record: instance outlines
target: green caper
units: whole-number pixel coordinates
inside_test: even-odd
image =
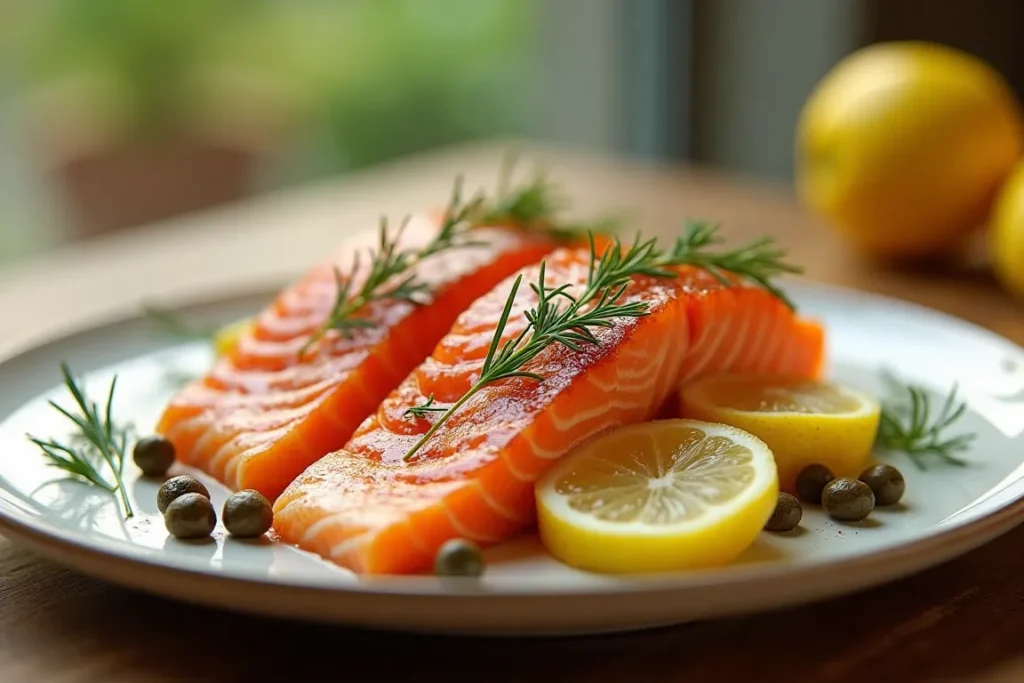
[[[133,451],[133,459],[144,475],[150,477],[156,477],[163,476],[175,461],[175,448],[171,442],[163,438],[151,435],[140,440],[135,445]]]
[[[843,477],[834,480],[827,484],[822,495],[822,504],[832,518],[842,521],[860,521],[866,518],[874,508],[875,502],[874,494],[869,486],[863,482],[852,478]]]
[[[870,487],[874,495],[876,506],[886,506],[893,505],[899,502],[905,491],[905,481],[903,475],[896,468],[886,464],[880,464],[867,469],[859,475],[859,479]]]
[[[792,530],[798,526],[802,518],[802,508],[799,501],[789,493],[779,493],[775,510],[765,526],[765,530],[783,532]]]
[[[271,504],[262,494],[255,490],[247,489],[232,494],[225,502],[222,512],[222,520],[227,531],[234,536],[245,538],[252,538],[260,536],[266,533],[272,525],[274,516]]]
[[[195,493],[200,495],[209,499],[210,495],[208,490],[203,484],[193,477],[188,475],[180,475],[167,480],[160,488],[158,492],[157,501],[158,510],[162,513],[166,512],[169,506],[174,500],[183,495],[189,493]]]
[[[440,576],[459,576],[476,577],[482,575],[484,568],[484,563],[480,552],[476,545],[469,541],[461,539],[452,539],[443,544],[438,551],[435,560],[435,573]]]
[[[819,464],[811,464],[804,468],[798,475],[796,482],[796,491],[799,498],[805,502],[817,505],[822,503],[822,494],[825,486],[835,478],[831,470],[826,466]]]
[[[215,527],[217,518],[212,503],[208,498],[193,492],[182,495],[173,500],[167,508],[164,514],[165,525],[169,533],[180,539],[195,539],[209,536]]]

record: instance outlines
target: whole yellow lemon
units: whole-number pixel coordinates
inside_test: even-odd
[[[989,233],[992,263],[997,277],[1009,292],[1024,299],[1024,165],[1020,163],[1002,188],[993,213]]]
[[[986,63],[958,50],[919,41],[875,44],[847,56],[815,87],[802,112],[796,130],[796,188],[802,201],[825,217],[860,250],[883,257],[920,257],[944,252],[958,245],[966,235],[986,222],[996,193],[1024,151],[1024,126],[1019,103],[1005,81]]]

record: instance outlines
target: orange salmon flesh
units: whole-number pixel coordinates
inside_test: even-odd
[[[428,354],[461,312],[509,274],[539,260],[556,246],[548,238],[510,228],[480,228],[473,229],[473,239],[487,246],[468,246],[439,252],[417,264],[411,272],[430,286],[431,299],[425,306],[398,300],[377,300],[358,313],[374,325],[354,330],[348,338],[333,330],[305,354],[299,354],[312,333],[327,320],[337,294],[334,267],[348,273],[357,250],[364,256],[352,292],[357,291],[370,267],[365,248],[376,246],[378,231],[362,233],[345,242],[333,256],[282,291],[259,316],[230,353],[220,359],[206,376],[184,387],[170,400],[156,429],[174,444],[179,460],[212,475],[232,489],[256,489],[273,501],[295,477],[322,456],[345,445],[357,427]],[[440,227],[436,219],[423,217],[409,222],[401,235],[400,248],[425,245]]]
[[[459,399],[477,379],[512,283],[511,277],[471,305],[428,357],[364,421],[344,448],[319,460],[296,479],[275,502],[275,527],[281,539],[362,574],[415,573],[429,568],[440,545],[453,538],[466,538],[486,547],[509,538],[534,523],[533,484],[552,462],[589,438],[614,427],[652,419],[679,383],[716,372],[756,372],[818,377],[823,363],[824,334],[819,324],[796,317],[781,301],[763,290],[742,285],[726,286],[702,270],[680,267],[678,278],[635,277],[620,302],[647,302],[649,314],[639,318],[616,318],[612,327],[593,330],[600,343],[576,352],[554,343],[523,368],[546,379],[514,378],[488,385],[463,405],[407,463],[402,458],[438,416],[406,417],[404,411],[432,397],[442,407]],[[589,254],[586,249],[559,249],[547,259],[547,284],[586,284]],[[510,339],[526,326],[525,312],[537,302],[528,284],[538,280],[538,266],[527,267],[504,336]]]

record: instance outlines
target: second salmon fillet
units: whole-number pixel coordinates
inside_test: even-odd
[[[484,546],[503,541],[534,521],[533,484],[551,462],[592,436],[614,427],[651,419],[679,381],[721,371],[770,372],[816,377],[822,365],[823,333],[817,324],[797,318],[778,298],[761,289],[739,285],[727,286],[703,270],[681,267],[676,278],[635,276],[621,301],[647,303],[647,316],[615,318],[612,326],[593,330],[600,343],[575,351],[553,343],[522,368],[543,377],[543,381],[518,377],[487,385],[460,408],[408,461],[403,459],[437,416],[411,417],[405,411],[432,398],[437,405],[446,406],[463,396],[478,377],[512,283],[511,278],[474,303],[424,362],[364,422],[344,449],[318,461],[290,485],[275,504],[275,527],[282,540],[314,552],[342,566],[366,574],[414,573],[429,568],[439,547],[450,538],[466,538]],[[547,284],[581,287],[587,282],[590,253],[585,249],[560,249],[547,259]],[[537,301],[536,292],[520,287],[503,336],[509,340],[527,326],[526,313]],[[537,282],[538,267],[525,269],[524,282]]]

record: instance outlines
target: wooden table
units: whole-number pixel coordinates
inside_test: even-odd
[[[44,683],[92,681],[420,680],[427,681],[785,681],[792,683],[839,681],[1024,681],[1024,528],[1020,528],[957,561],[896,584],[831,602],[763,615],[623,636],[543,641],[478,641],[379,634],[304,624],[287,625],[283,639],[268,640],[269,621],[179,604],[138,594],[70,572],[0,539],[0,681]],[[445,201],[454,174],[464,171],[470,185],[492,186],[503,145],[485,145],[420,157],[332,183],[293,191],[216,212],[74,246],[18,268],[0,272],[0,311],[8,322],[0,333],[0,350],[7,351],[81,325],[135,310],[140,299],[186,300],[216,289],[237,289],[278,282],[302,270],[347,231],[372,225],[381,212],[395,215]],[[852,256],[817,221],[799,209],[785,188],[765,188],[706,171],[628,165],[572,152],[530,150],[529,158],[543,158],[581,212],[626,209],[635,226],[669,236],[688,215],[718,219],[731,239],[774,233],[811,277],[909,299],[945,310],[1024,343],[1024,320],[1015,304],[980,273],[902,273],[865,264]]]

